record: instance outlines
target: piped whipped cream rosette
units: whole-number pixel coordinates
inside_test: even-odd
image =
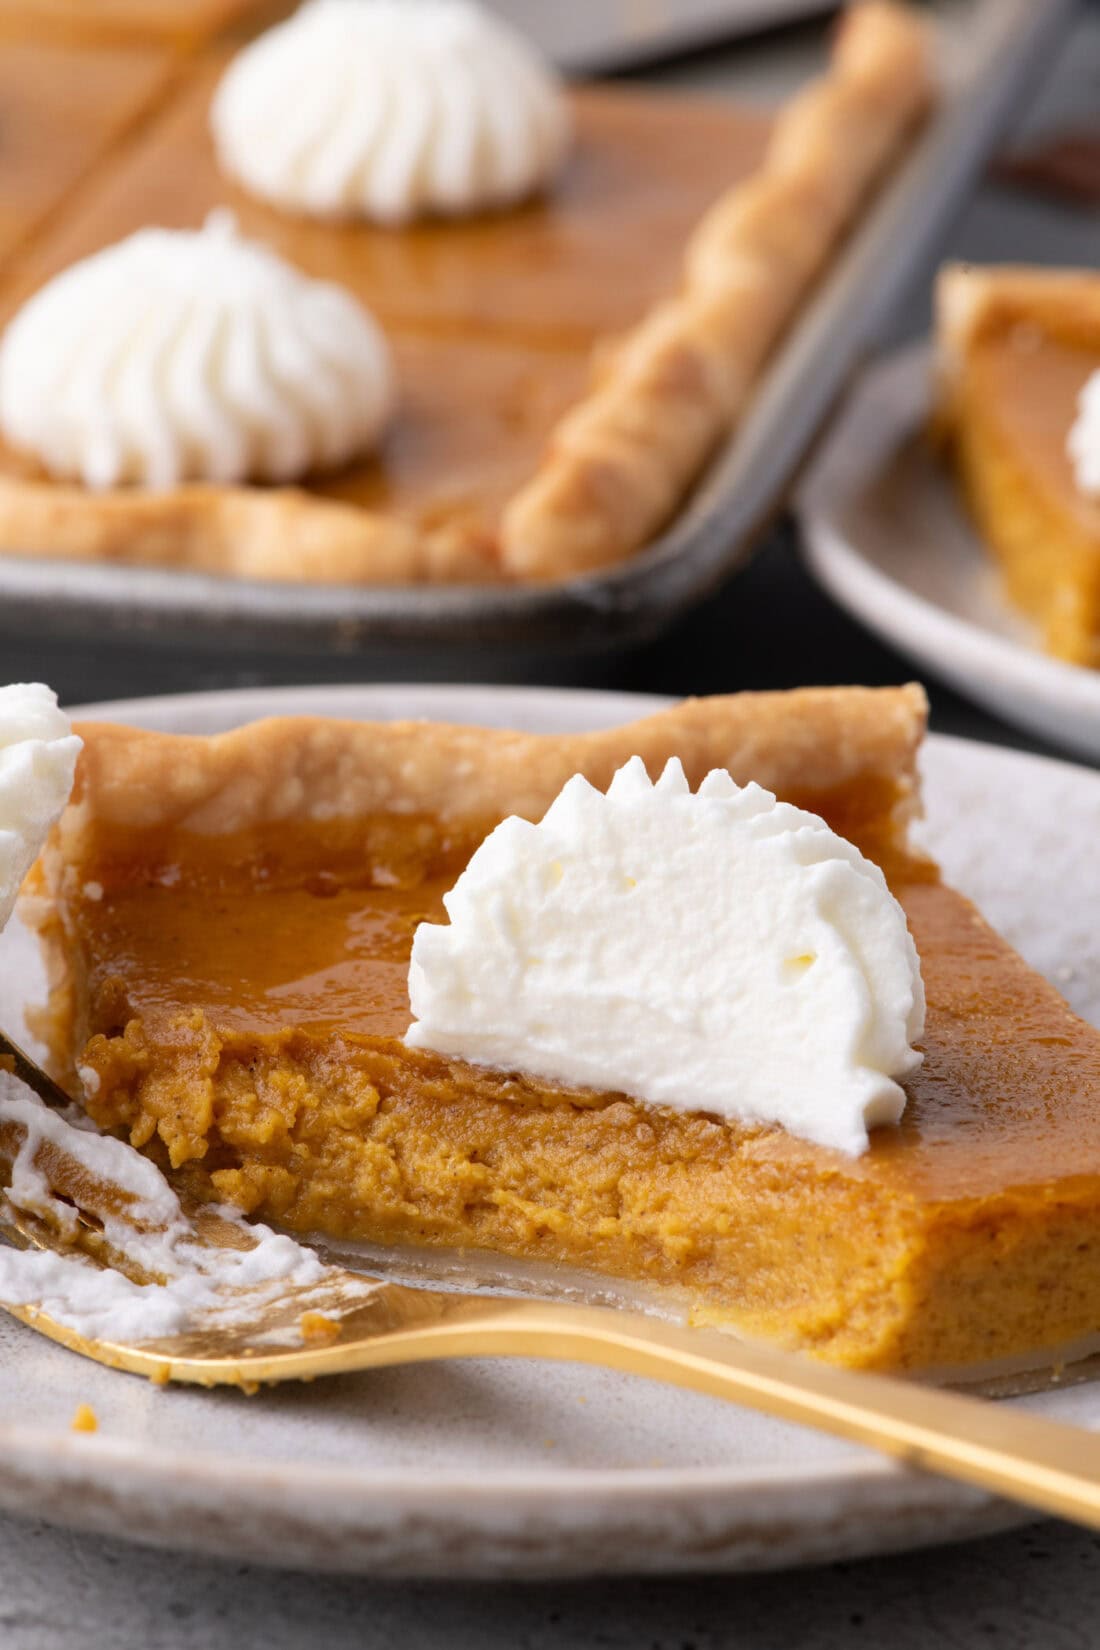
[[[34,454],[52,476],[99,488],[133,485],[164,489],[185,482],[289,482],[310,472],[339,466],[374,446],[391,410],[394,385],[388,349],[376,322],[352,295],[337,286],[310,279],[260,244],[239,237],[231,214],[218,212],[198,232],[148,228],[66,269],[31,298],[9,324],[0,347],[0,426],[11,445]]]
[[[222,168],[248,191],[285,209],[321,216],[359,217],[395,225],[428,215],[456,215],[498,209],[533,194],[553,179],[570,141],[568,109],[557,77],[527,41],[500,18],[468,0],[314,0],[240,52],[225,74],[212,105],[212,128]]]
[[[796,1135],[854,1155],[867,1149],[869,1128],[899,1120],[906,1101],[900,1080],[919,1065],[925,1006],[919,959],[904,915],[879,869],[816,816],[782,802],[755,784],[740,788],[719,769],[692,794],[679,761],[671,761],[655,785],[635,757],[602,794],[579,775],[569,782],[538,825],[510,817],[485,840],[445,901],[450,925],[419,925],[410,966],[410,1045],[575,1086],[622,1092],[646,1103],[709,1112],[745,1124],[780,1124]]]

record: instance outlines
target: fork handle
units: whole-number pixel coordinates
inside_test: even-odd
[[[1080,1428],[1024,1412],[1015,1407],[891,1377],[846,1371],[790,1352],[743,1341],[714,1330],[682,1328],[632,1312],[549,1303],[509,1300],[467,1301],[432,1325],[379,1338],[378,1351],[390,1339],[402,1341],[401,1359],[498,1355],[540,1357],[593,1364],[662,1380],[870,1446],[913,1467],[937,1472],[1051,1514],[1100,1529],[1100,1438]]]

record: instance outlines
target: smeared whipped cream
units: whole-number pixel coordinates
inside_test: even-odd
[[[501,207],[532,194],[555,174],[569,142],[567,106],[553,71],[509,25],[469,0],[314,0],[239,53],[222,80],[212,107],[212,127],[222,166],[252,193],[286,208],[319,215],[358,216],[398,224],[426,214],[463,214]]]
[[[77,1211],[54,1193],[37,1159],[43,1145],[49,1144],[81,1163],[93,1180],[129,1194],[125,1214],[118,1213],[112,1199],[96,1210],[108,1243],[161,1283],[138,1285],[119,1272],[103,1270],[77,1253],[9,1249],[0,1241],[0,1303],[35,1308],[84,1336],[115,1340],[149,1340],[180,1333],[199,1321],[211,1326],[250,1316],[294,1288],[301,1311],[311,1307],[311,1288],[327,1303],[325,1288],[332,1274],[309,1249],[225,1209],[218,1212],[247,1235],[246,1248],[210,1249],[198,1241],[176,1195],[157,1168],[124,1142],[100,1135],[75,1107],[66,1116],[48,1109],[12,1075],[0,1069],[0,1124],[15,1125],[22,1137],[10,1165],[10,1183],[0,1197],[16,1209],[39,1217],[64,1239],[77,1232]],[[21,884],[69,797],[80,744],[51,690],[41,684],[16,684],[0,688],[0,931],[7,923]],[[364,1295],[378,1286],[362,1280]]]
[[[14,684],[0,687],[0,930],[10,917],[20,886],[42,849],[49,830],[68,801],[81,742],[71,731],[69,720],[58,707],[55,694],[43,684]]]
[[[160,489],[188,481],[288,481],[314,470],[338,465],[374,445],[393,400],[388,350],[376,323],[350,294],[333,285],[311,280],[262,246],[238,237],[231,214],[220,212],[199,232],[144,229],[56,275],[16,314],[0,344],[0,428],[13,445],[33,452],[52,475],[99,488],[131,483]]]
[[[310,1308],[309,1290],[323,1287],[331,1273],[313,1252],[262,1225],[250,1223],[234,1211],[220,1209],[217,1213],[240,1228],[250,1245],[237,1249],[208,1247],[199,1242],[172,1189],[156,1167],[127,1144],[99,1134],[75,1111],[67,1118],[49,1110],[7,1074],[0,1072],[0,1123],[18,1124],[23,1131],[6,1197],[15,1208],[38,1216],[63,1234],[76,1231],[77,1215],[69,1204],[55,1196],[35,1160],[44,1141],[79,1161],[99,1183],[121,1188],[131,1198],[124,1216],[98,1207],[106,1242],[144,1271],[165,1281],[139,1285],[119,1271],[102,1269],[78,1253],[0,1248],[0,1302],[40,1310],[82,1336],[113,1341],[146,1341],[179,1334],[197,1325],[219,1327],[260,1315],[266,1305],[292,1290],[301,1291],[300,1309]],[[363,1280],[364,1294],[378,1286]]]
[[[1077,414],[1067,439],[1067,451],[1078,489],[1087,496],[1100,498],[1100,369],[1092,373],[1081,390],[1077,405]]]
[[[855,1155],[867,1148],[869,1127],[899,1120],[906,1100],[898,1080],[922,1060],[911,1044],[923,1034],[924,998],[919,961],[904,915],[879,869],[817,817],[781,802],[754,783],[740,789],[725,771],[713,771],[692,795],[680,763],[672,760],[654,786],[637,756],[616,774],[605,796],[579,775],[570,780],[539,824],[508,818],[485,840],[445,900],[450,926],[421,924],[415,936],[408,982],[413,1015],[407,1043],[506,1070],[526,1071],[569,1085],[624,1092],[644,1102],[720,1115],[747,1124],[776,1123],[809,1140]]]

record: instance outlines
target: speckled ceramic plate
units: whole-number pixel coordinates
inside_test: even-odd
[[[1021,1515],[978,1494],[895,1468],[863,1450],[645,1381],[567,1365],[490,1361],[381,1372],[258,1395],[165,1389],[86,1363],[0,1314],[0,1507],[169,1547],[281,1564],[397,1576],[463,1577],[750,1569],[791,1565],[960,1537],[1005,1525]],[[926,754],[927,839],[951,876],[1088,1018],[1100,1016],[1100,859],[1100,775],[975,744],[933,738]],[[213,731],[272,712],[307,711],[362,717],[417,716],[545,730],[580,730],[631,719],[661,703],[622,695],[530,690],[386,686],[201,695],[96,707],[122,719],[169,730]],[[41,990],[24,934],[12,928],[0,943],[0,1022],[19,1032],[22,1002]],[[1100,1389],[1081,1387],[1025,1401],[1045,1412],[1100,1427]],[[95,1436],[69,1430],[77,1403],[91,1403],[101,1422]]]
[[[922,434],[930,411],[931,356],[924,345],[887,358],[864,374],[829,437],[801,494],[800,509],[808,564],[823,585],[848,611],[923,667],[1003,718],[1077,753],[1100,760],[1100,672],[1063,662],[1044,653],[1037,629],[1008,604],[984,548],[961,507],[950,478]]]

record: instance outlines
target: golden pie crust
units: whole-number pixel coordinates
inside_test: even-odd
[[[777,116],[769,138],[764,121],[715,106],[588,87],[574,93],[577,149],[553,197],[504,216],[390,231],[296,220],[250,200],[218,175],[207,131],[207,108],[226,57],[216,54],[197,64],[184,91],[84,196],[79,210],[31,248],[0,286],[0,312],[7,313],[56,270],[149,221],[195,224],[217,203],[234,206],[245,232],[257,234],[310,273],[345,282],[374,308],[393,337],[403,400],[380,458],[293,489],[198,486],[148,493],[57,485],[18,454],[0,450],[0,541],[21,553],[148,563],[259,578],[359,583],[562,579],[618,563],[642,547],[671,518],[718,443],[740,418],[768,355],[797,312],[876,182],[932,99],[931,49],[924,23],[890,0],[865,0],[846,15],[827,74],[795,97]]]
[[[72,804],[51,839],[26,905],[44,940],[53,991],[42,1021],[56,1061],[99,1125],[124,1133],[199,1197],[226,1200],[266,1220],[334,1240],[501,1257],[664,1299],[703,1318],[859,1367],[971,1372],[1083,1345],[1100,1327],[1099,1039],[907,842],[926,707],[919,688],[815,690],[700,700],[608,732],[558,737],[428,725],[276,720],[205,740],[90,725]],[[703,1114],[641,1105],[622,1095],[572,1090],[406,1048],[408,954],[417,921],[440,916],[441,899],[486,831],[508,812],[537,817],[574,771],[604,786],[618,764],[637,752],[653,774],[678,754],[694,786],[715,765],[818,811],[882,864],[915,932],[929,1000],[924,1066],[910,1079],[902,1124],[874,1130],[869,1151],[853,1159],[771,1128],[746,1128]]]
[[[998,563],[1008,595],[1039,626],[1047,651],[1074,663],[1100,668],[1100,502],[1078,490],[1066,447],[1079,393],[1092,372],[1100,369],[1100,275],[1090,270],[1056,270],[1018,266],[984,268],[954,266],[942,271],[937,288],[937,402],[934,431],[942,444],[979,533]]]

